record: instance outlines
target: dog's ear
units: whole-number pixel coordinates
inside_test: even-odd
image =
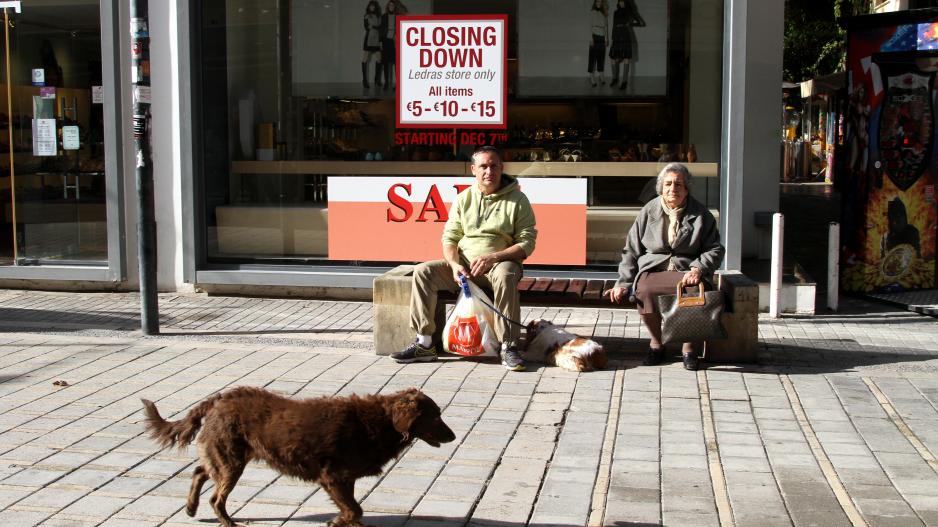
[[[590,357],[592,363],[595,369],[605,369],[607,365],[608,361],[607,357],[604,351],[602,346],[598,346],[593,352]]]
[[[406,442],[410,440],[410,429],[420,414],[417,398],[421,392],[415,388],[411,388],[407,390],[399,393],[397,399],[393,404],[391,410],[392,423],[395,429],[403,435],[403,441]]]

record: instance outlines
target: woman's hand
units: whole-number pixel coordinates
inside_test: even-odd
[[[603,294],[603,296],[608,296],[611,302],[616,303],[621,303],[622,300],[628,296],[628,289],[623,287],[616,287],[606,290]]]
[[[700,284],[702,274],[699,268],[691,268],[691,270],[685,273],[682,279],[682,284],[685,286],[692,286]]]

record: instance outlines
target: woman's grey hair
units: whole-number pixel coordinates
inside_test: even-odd
[[[662,194],[664,180],[667,174],[672,173],[682,175],[686,186],[688,190],[688,195],[692,194],[692,183],[693,177],[685,165],[676,162],[672,162],[664,166],[657,176],[655,188],[658,195]]]

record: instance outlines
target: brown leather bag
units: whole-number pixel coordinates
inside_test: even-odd
[[[662,316],[662,343],[681,342],[693,342],[727,338],[726,331],[722,324],[721,319],[724,303],[723,293],[719,291],[704,291],[704,285],[699,283],[699,296],[685,296],[683,291],[682,284],[678,282],[675,295],[662,295],[657,298],[659,309]]]

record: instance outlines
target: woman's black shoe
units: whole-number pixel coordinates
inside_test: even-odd
[[[699,361],[698,357],[696,353],[683,355],[683,364],[685,369],[690,371],[694,371],[698,370],[699,365]]]
[[[652,366],[657,365],[661,363],[663,358],[663,351],[660,349],[649,348],[648,352],[644,360],[643,359],[643,364],[647,366]]]

